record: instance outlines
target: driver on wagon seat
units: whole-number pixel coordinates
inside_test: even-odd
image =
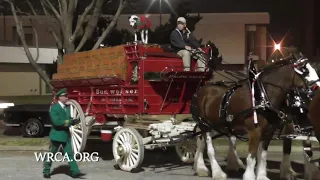
[[[178,55],[182,57],[183,61],[184,69],[184,71],[190,71],[191,59],[192,55],[190,51],[190,50],[195,49],[202,51],[198,42],[186,26],[186,19],[183,17],[179,17],[177,20],[177,29],[173,30],[170,36],[171,47],[176,51]],[[198,60],[197,63],[198,67],[198,71],[204,71],[205,69],[205,65],[202,61]]]

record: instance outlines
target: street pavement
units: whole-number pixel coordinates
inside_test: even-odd
[[[165,150],[146,151],[144,160],[141,171],[133,173],[125,172],[115,169],[112,153],[112,148],[110,143],[102,143],[96,140],[88,141],[86,152],[98,152],[100,157],[100,162],[80,162],[79,166],[82,172],[86,174],[82,179],[88,179],[99,180],[103,179],[112,180],[169,180],[173,179],[178,180],[191,180],[212,179],[209,177],[200,177],[196,176],[192,168],[192,164],[186,164],[182,163],[172,148]],[[26,180],[43,179],[42,174],[42,162],[37,162],[34,154],[36,148],[39,151],[44,148],[33,146],[26,148],[21,146],[13,148],[14,147],[0,148],[0,179],[15,180]],[[279,178],[280,160],[282,159],[281,146],[273,146],[269,147],[270,151],[268,155],[268,177],[272,180],[278,180]],[[299,174],[297,180],[304,179],[303,174],[304,172],[302,151],[302,147],[293,147],[292,160],[293,169]],[[52,167],[53,173],[51,180],[63,180],[72,179],[68,174],[68,168],[67,163],[59,162],[55,162]],[[218,145],[216,148],[217,154],[217,159],[223,170],[225,171],[227,146]],[[238,180],[242,179],[243,170],[240,172],[227,172],[228,176],[230,180]],[[241,145],[237,148],[244,163],[247,155],[247,145]],[[1,133],[0,138],[6,138],[6,136]],[[320,156],[317,152],[314,157],[318,157]]]
[[[210,179],[210,177],[199,177],[195,176],[191,165],[181,163],[173,149],[162,150],[146,151],[144,164],[143,163],[141,172],[130,173],[115,169],[112,154],[111,144],[99,145],[99,149],[98,151],[94,144],[89,146],[99,152],[100,160],[99,162],[80,162],[79,165],[82,172],[86,174],[83,178],[97,180],[105,179],[110,180],[169,180],[173,179],[178,180],[191,180]],[[42,163],[35,161],[34,151],[0,151],[0,179],[20,180],[22,179],[27,180],[42,179]],[[268,154],[268,175],[271,180],[275,180],[279,179],[279,169],[282,156],[281,152],[272,152]],[[53,171],[52,180],[62,180],[73,179],[68,176],[68,168],[67,163],[59,162],[55,162],[53,165]],[[292,154],[293,163],[292,163],[294,170],[299,173],[298,179],[303,179],[303,160],[302,153],[296,152]],[[221,151],[218,147],[217,152],[218,161],[224,170],[226,163],[225,160],[225,150]],[[243,172],[235,173],[228,173],[229,179],[236,180],[241,179]],[[245,151],[239,151],[243,161],[246,156]]]

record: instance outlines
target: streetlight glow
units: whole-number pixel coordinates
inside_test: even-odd
[[[274,47],[275,50],[280,50],[281,49],[281,45],[279,44],[275,44]]]
[[[162,23],[162,5],[163,5],[162,1],[164,1],[167,6],[172,10],[170,11],[173,11],[176,16],[176,13],[172,7],[169,0],[152,0],[149,2],[151,2],[147,9],[146,9],[145,13],[147,13],[150,9],[152,5],[158,1],[159,1],[159,8],[160,22],[160,26]]]

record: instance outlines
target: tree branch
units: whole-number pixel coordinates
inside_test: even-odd
[[[89,12],[92,10],[95,5],[97,1],[98,0],[92,0],[91,4],[87,7],[86,8],[82,15],[81,16],[77,23],[76,28],[73,34],[69,39],[70,44],[71,43],[74,42],[75,38],[78,36],[79,32],[81,29]]]
[[[61,2],[60,1],[62,0],[57,0],[59,8],[60,15],[62,15],[63,14]]]
[[[64,48],[63,47],[63,44],[59,37],[58,36],[52,28],[49,28],[49,32],[51,32],[57,44],[57,48],[60,49]]]
[[[32,16],[34,15],[26,12],[21,11],[20,8],[16,7],[16,13],[17,13],[28,16]]]
[[[58,20],[61,19],[60,16],[60,15],[56,9],[49,0],[42,0],[45,5],[49,8],[50,8],[50,9]]]
[[[67,14],[68,7],[67,2],[66,0],[62,0],[61,6],[62,8],[63,16],[66,16]]]
[[[58,56],[57,63],[59,64],[63,62],[63,54],[64,56],[63,48],[63,44],[62,42],[56,33],[52,28],[49,28],[49,32],[51,32],[56,42],[56,43],[58,50]]]
[[[38,15],[33,6],[29,0],[27,0],[27,3],[32,12],[35,16],[39,16]]]
[[[61,44],[61,49],[63,48],[61,39],[60,39],[54,31],[52,25],[51,26],[49,29],[49,30],[52,34],[57,44]],[[51,17],[51,16],[47,10],[47,9],[43,3],[42,0],[41,0],[41,4],[44,12],[47,18]],[[64,27],[60,24],[61,27],[59,28],[63,31],[61,32],[64,33],[63,28]]]
[[[26,53],[26,55],[30,63],[34,68],[41,78],[48,84],[51,89],[53,89],[53,87],[50,83],[50,80],[48,76],[44,73],[42,69],[36,62],[33,58],[31,53],[25,40],[24,33],[21,22],[18,18],[15,7],[12,1],[10,0],[4,0],[9,3],[12,13],[14,17],[15,22],[17,26],[17,32],[19,36],[22,43],[24,49]]]
[[[89,38],[91,38],[92,35],[95,28],[96,28],[100,15],[101,17],[101,12],[103,4],[104,4],[105,0],[97,0],[97,2],[95,6],[94,11],[89,21],[86,26],[84,34],[78,46],[75,50],[75,52],[76,52],[80,51],[83,46]],[[120,0],[122,1],[124,0]]]
[[[39,53],[40,55],[39,50],[39,44],[38,37],[38,33],[34,26],[31,17],[30,19],[30,23],[32,27],[32,29],[35,35],[35,39],[36,47],[37,52],[36,57],[34,60],[36,62],[37,62],[39,58]]]
[[[100,45],[111,31],[114,27],[115,26],[117,21],[120,16],[122,11],[125,6],[126,0],[120,0],[119,4],[118,9],[112,20],[108,26],[103,32],[102,34],[97,41],[92,49],[93,50],[99,48]]]
[[[75,7],[75,0],[69,0],[68,9],[68,13],[73,13],[73,11]]]
[[[73,18],[75,9],[76,9],[78,1],[76,0],[69,0],[68,11],[68,17],[69,15],[72,20]]]

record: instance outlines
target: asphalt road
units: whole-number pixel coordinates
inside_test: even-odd
[[[100,158],[100,162],[83,162],[79,163],[81,171],[86,174],[85,179],[102,180],[100,179],[117,180],[168,180],[172,179],[179,180],[187,180],[212,179],[209,177],[199,177],[195,175],[191,164],[183,164],[179,159],[174,150],[170,149],[164,151],[162,150],[146,151],[144,162],[142,166],[142,171],[135,173],[129,173],[114,169],[114,164],[111,145],[104,143],[93,141],[87,144],[87,151],[98,151]],[[26,180],[42,179],[42,163],[36,161],[33,151],[0,151],[0,179],[19,180],[23,179]],[[282,158],[281,147],[274,146],[270,148],[271,151],[268,155],[268,177],[272,180],[278,180],[279,178],[280,161]],[[67,163],[53,163],[52,171],[53,170],[52,180],[60,180],[73,179],[68,176],[68,168]],[[297,178],[299,180],[305,179],[303,175],[304,171],[302,152],[295,151],[291,156],[294,162],[292,164],[295,171],[299,174]],[[226,151],[225,148],[217,147],[217,158],[218,162],[225,171],[226,160],[225,162]],[[227,172],[229,179],[234,180],[238,180],[242,179],[243,170],[242,172]],[[247,147],[242,145],[237,147],[243,162],[245,162]],[[17,131],[12,131],[11,137],[19,137],[19,130],[15,129]],[[10,138],[9,137],[1,133],[0,138]],[[320,156],[317,152],[314,157],[318,157]],[[280,151],[273,149],[275,148],[280,149]]]
[[[110,145],[106,145],[103,147],[99,145],[100,149],[98,151],[101,158],[99,162],[83,162],[79,163],[81,171],[86,174],[85,179],[102,180],[100,179],[117,180],[170,180],[168,179],[182,180],[211,179],[208,177],[200,177],[195,176],[191,165],[181,163],[174,151],[170,149],[165,151],[161,150],[147,151],[145,156],[145,160],[142,167],[142,171],[135,173],[129,173],[114,169],[114,163]],[[26,151],[0,151],[0,179],[20,180],[22,179],[27,180],[42,179],[42,163],[36,162],[34,152]],[[271,180],[275,180],[279,179],[279,168],[282,155],[278,152],[268,153],[268,175]],[[53,164],[53,171],[52,180],[60,180],[71,179],[68,175],[68,168],[64,162],[57,162]],[[300,173],[297,179],[303,179],[303,162],[302,153],[295,153],[291,156],[294,160],[293,167],[296,172]],[[225,168],[225,152],[220,152],[218,149],[218,161],[224,170]],[[236,180],[241,179],[243,172],[233,173],[228,172],[229,179],[233,179]],[[245,151],[241,151],[240,156],[244,158],[246,156]],[[96,149],[95,145],[91,145],[92,149]]]

